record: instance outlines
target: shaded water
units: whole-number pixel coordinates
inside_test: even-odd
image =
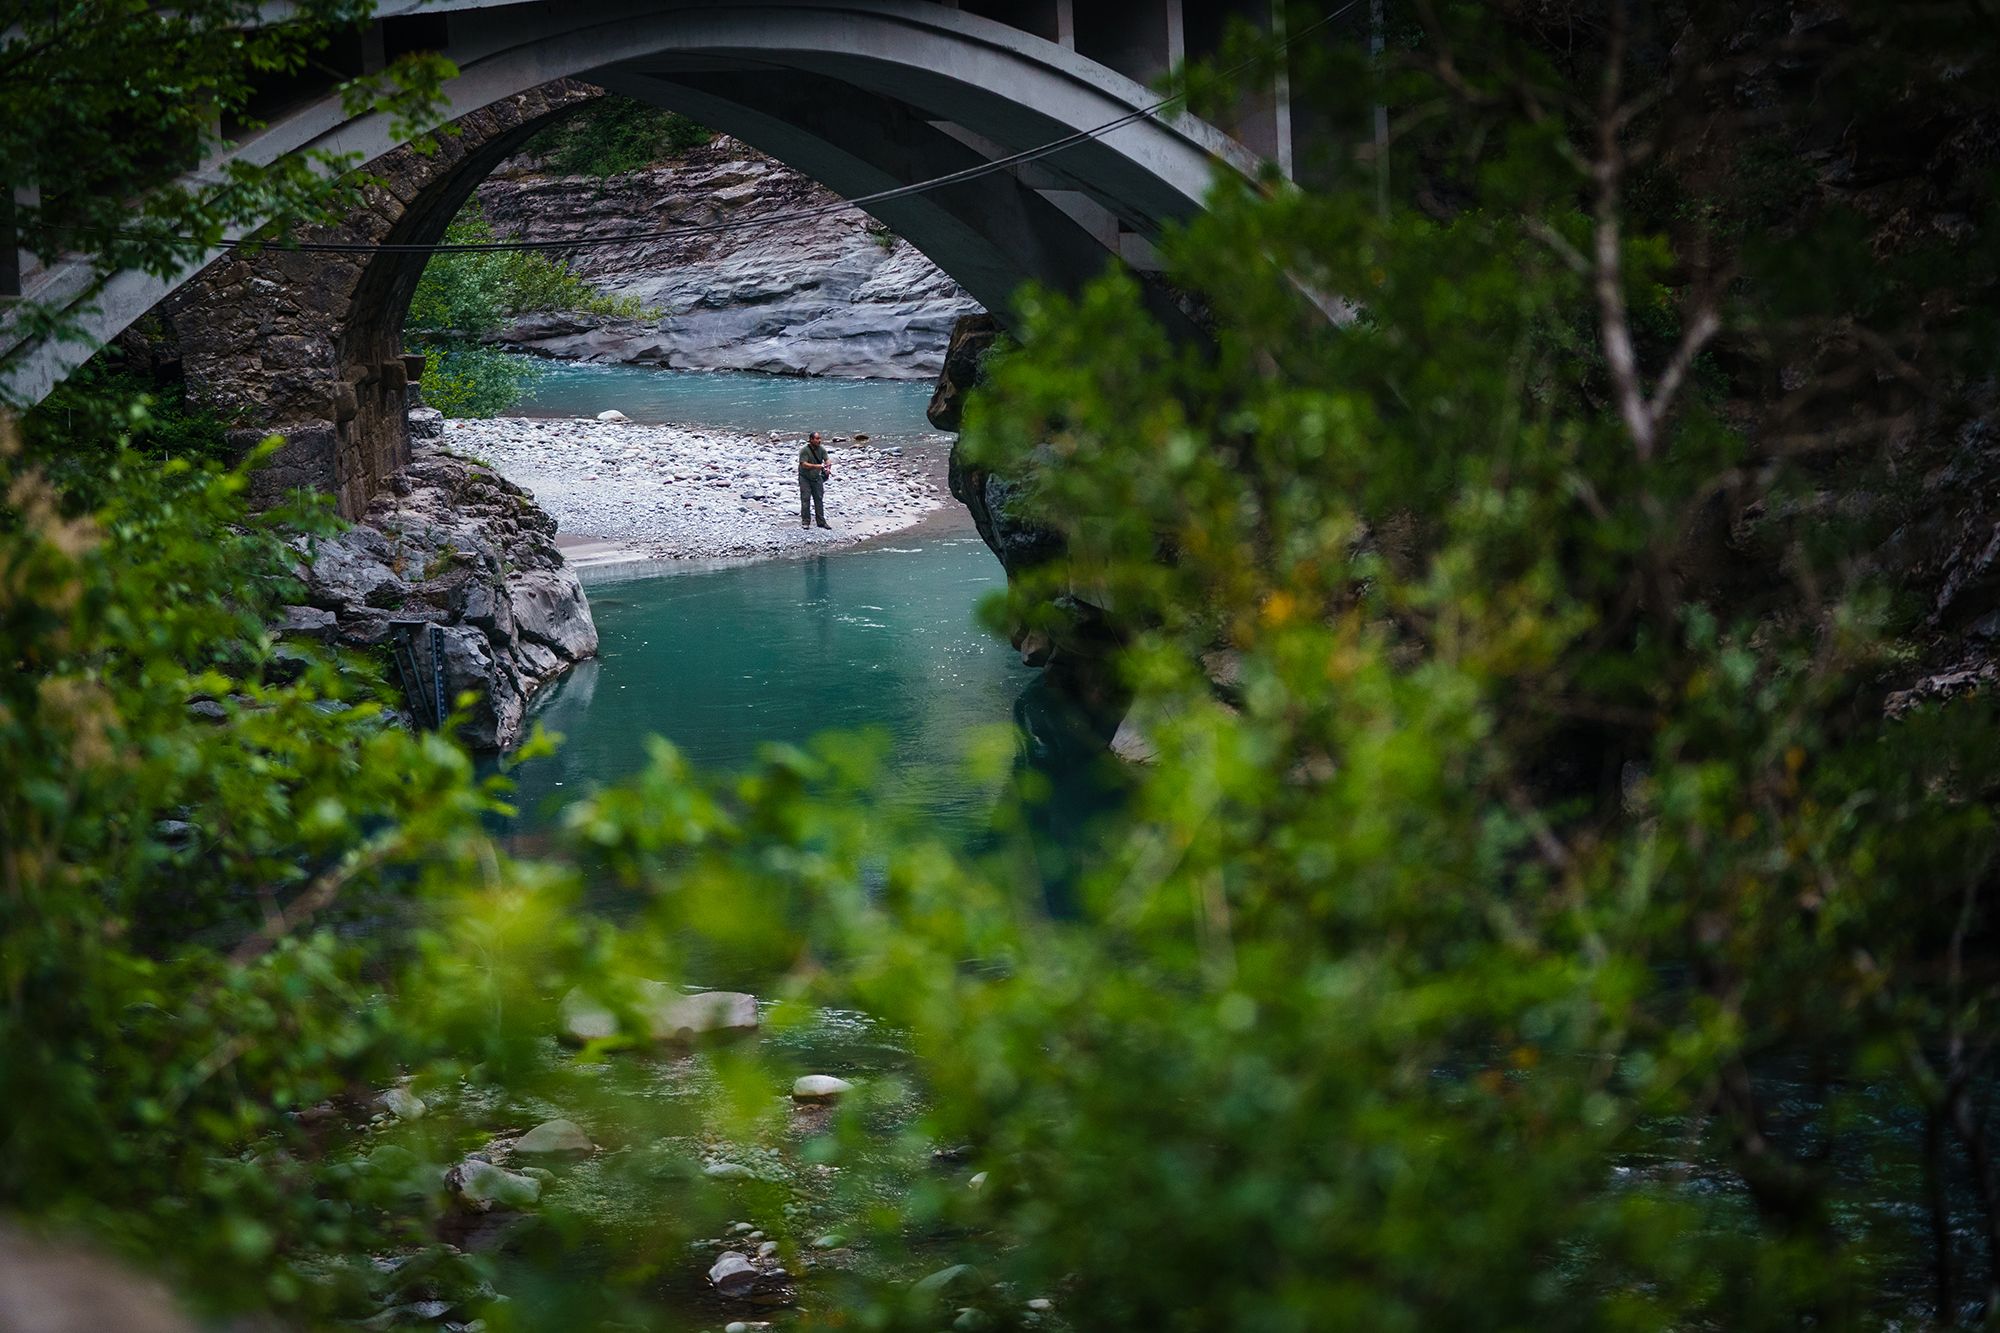
[[[841,435],[907,436],[932,432],[924,413],[933,389],[929,382],[794,377],[731,371],[689,372],[630,366],[537,361],[538,375],[518,410],[522,415],[545,417],[590,417],[614,408],[637,422],[690,424],[753,431],[814,429]]]

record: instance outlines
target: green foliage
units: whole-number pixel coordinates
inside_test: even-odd
[[[335,217],[365,182],[341,175],[356,159],[318,150],[284,156],[272,165],[222,161],[196,179],[184,175],[224,146],[223,124],[246,110],[260,82],[300,73],[336,38],[372,13],[371,0],[308,0],[292,9],[285,24],[257,23],[258,6],[248,0],[198,0],[166,8],[86,0],[78,3],[10,9],[0,43],[0,177],[39,193],[13,204],[13,226],[36,254],[86,254],[93,262],[88,286],[53,305],[19,304],[8,313],[25,338],[0,353],[0,374],[31,347],[78,336],[77,317],[113,274],[129,268],[163,275],[204,259],[211,246],[232,228],[255,228],[275,219],[280,228]],[[439,85],[458,72],[436,55],[402,56],[382,72],[336,85],[347,108],[380,110],[406,133],[435,124]]]
[[[497,330],[507,319],[523,314],[546,311],[569,311],[645,319],[653,314],[634,298],[601,294],[560,261],[536,251],[487,251],[437,254],[426,265],[405,320],[412,331],[476,336]],[[475,200],[448,226],[443,241],[447,244],[482,244],[500,240]]]
[[[945,846],[874,805],[881,747],[833,737],[722,780],[695,774],[662,742],[640,777],[575,804],[555,853],[598,874],[587,908],[572,871],[500,855],[480,824],[499,798],[450,742],[388,727],[370,664],[315,652],[290,684],[264,628],[322,514],[289,545],[240,509],[243,475],[124,449],[143,413],[113,389],[30,426],[42,458],[89,429],[113,434],[94,517],[74,518],[10,447],[0,531],[0,970],[0,1206],[81,1227],[160,1266],[215,1305],[361,1318],[422,1292],[502,1329],[714,1326],[687,1240],[753,1216],[794,1265],[823,1230],[848,1236],[859,1258],[813,1270],[811,1318],[873,1329],[1024,1328],[1035,1297],[1072,1329],[1827,1328],[1948,1326],[1995,1272],[1985,1126],[1992,1110],[1994,714],[1978,697],[1887,712],[1882,694],[1920,649],[1881,553],[1915,514],[1855,425],[1924,414],[1989,376],[1992,184],[1977,187],[1962,240],[1885,246],[1847,209],[1790,214],[1783,237],[1751,235],[1715,286],[1727,332],[1644,448],[1615,409],[1620,373],[1591,256],[1607,241],[1640,368],[1658,371],[1684,333],[1705,246],[1800,204],[1790,171],[1749,173],[1738,193],[1638,185],[1631,212],[1599,192],[1601,31],[1558,43],[1504,6],[1430,6],[1385,94],[1414,113],[1397,138],[1386,211],[1367,156],[1334,155],[1315,189],[1228,180],[1165,248],[1172,288],[1207,317],[1206,345],[1170,339],[1132,276],[1021,298],[1018,349],[988,367],[963,445],[1023,486],[1022,512],[1062,533],[1065,558],[1017,580],[999,614],[1077,651],[1087,604],[1121,636],[1100,680],[1158,750],[1124,806],[1091,831],[1073,905],[1051,914],[1018,858]],[[1825,123],[1910,91],[1992,89],[1990,50],[1926,13],[1856,4],[1854,46],[1799,114]],[[561,1178],[507,1247],[470,1254],[438,1169],[557,1110],[611,1147]],[[638,1050],[652,978],[748,988],[775,1003],[762,1043],[665,1062]],[[821,1129],[785,1103],[824,1005],[872,1015],[891,1056],[861,1056],[862,1086]],[[1356,54],[1331,41],[1292,55],[1295,95],[1336,122],[1385,92]],[[1718,123],[1659,111],[1639,65],[1627,133],[1696,176]],[[573,1055],[552,1049],[558,998],[581,983],[613,1014],[612,1030]],[[1770,366],[1809,366],[1836,425],[1753,393]],[[1708,21],[1676,49],[1705,91],[1739,34]],[[434,1106],[421,1122],[370,1121],[367,1097],[402,1076]]]
[[[233,461],[226,433],[235,423],[210,405],[189,402],[183,386],[157,386],[122,363],[115,350],[93,359],[53,391],[39,407],[25,445],[38,466],[73,507],[92,510],[107,499],[106,482],[125,452],[154,464],[176,460],[195,465]]]
[[[618,95],[608,95],[538,134],[523,151],[544,158],[549,169],[557,174],[608,177],[675,160],[711,142],[716,134],[684,116]]]
[[[372,950],[327,928],[359,910],[377,915],[416,886],[462,877],[485,842],[479,818],[491,805],[456,746],[389,725],[373,665],[291,645],[282,659],[264,623],[295,591],[286,534],[326,530],[320,506],[248,520],[242,508],[245,473],[117,451],[99,482],[109,496],[93,518],[66,518],[10,432],[0,445],[10,499],[0,534],[0,636],[10,658],[0,678],[0,878],[0,1057],[10,1093],[0,1119],[0,1201],[78,1226],[172,1269],[209,1304],[318,1308],[358,1299],[376,1282],[361,1257],[404,1233],[394,1184],[353,1165],[352,1133],[297,1118],[315,1105],[389,1079],[423,1049],[363,970]]]
[[[541,368],[534,359],[463,341],[414,341],[413,346],[427,358],[419,386],[425,403],[452,418],[485,418],[500,415],[518,405],[539,376]]]

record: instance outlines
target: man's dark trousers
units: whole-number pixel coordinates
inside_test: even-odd
[[[823,505],[824,473],[817,470],[801,470],[799,477],[799,485],[801,500],[801,524],[805,525],[815,521],[821,526],[826,526]]]

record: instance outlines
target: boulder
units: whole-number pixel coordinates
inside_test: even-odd
[[[336,615],[330,610],[315,606],[300,605],[282,607],[279,621],[273,626],[273,631],[279,638],[294,639],[309,639],[321,642],[330,642],[337,631],[338,621]]]
[[[513,1152],[518,1155],[537,1156],[584,1156],[594,1151],[595,1145],[588,1135],[574,1122],[558,1118],[538,1125],[519,1138],[513,1145]]]
[[[809,1075],[797,1078],[790,1093],[794,1100],[803,1103],[834,1103],[852,1090],[853,1085],[845,1080],[830,1075]]]
[[[423,1118],[428,1108],[423,1099],[407,1088],[399,1086],[388,1090],[380,1098],[382,1105],[399,1120],[414,1121]]]
[[[563,1039],[580,1046],[591,1041],[607,1039],[618,1035],[618,1022],[615,1013],[578,989],[573,989],[563,997],[560,1008]]]
[[[506,584],[507,600],[513,624],[518,634],[547,645],[570,663],[596,654],[599,638],[581,587],[572,571],[564,569],[521,573]]]
[[[596,417],[597,421],[614,423],[627,422],[631,419],[615,408],[598,413]]]
[[[413,407],[407,413],[411,442],[427,442],[443,440],[445,432],[445,417],[438,409],[426,407]]]
[[[708,1270],[707,1278],[719,1293],[729,1297],[749,1296],[757,1287],[762,1275],[747,1256],[737,1251],[725,1251]]]
[[[645,1014],[650,1036],[655,1040],[683,1046],[691,1046],[703,1040],[748,1034],[758,1029],[760,1020],[756,998],[746,993],[719,991],[682,995],[661,983],[645,983],[648,994]]]
[[[426,708],[411,711],[413,722],[428,725],[432,666],[427,622],[441,626],[446,705],[467,690],[479,700],[460,738],[478,749],[508,749],[521,739],[528,702],[542,687],[597,650],[597,634],[582,587],[554,544],[555,522],[523,491],[486,467],[426,444],[371,503],[365,521],[328,538],[298,543],[309,605],[287,608],[274,633],[384,649],[408,642],[416,656]]]
[[[507,1170],[477,1158],[469,1158],[447,1172],[446,1184],[456,1198],[474,1211],[487,1212],[497,1209],[516,1209],[530,1207],[539,1201],[543,1183],[532,1176]]]

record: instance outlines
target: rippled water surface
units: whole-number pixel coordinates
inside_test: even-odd
[[[790,377],[731,371],[693,372],[537,360],[538,378],[518,411],[529,416],[590,417],[612,408],[639,422],[691,424],[756,431],[817,429],[829,434],[904,436],[931,432],[925,413],[932,391],[931,382]]]

